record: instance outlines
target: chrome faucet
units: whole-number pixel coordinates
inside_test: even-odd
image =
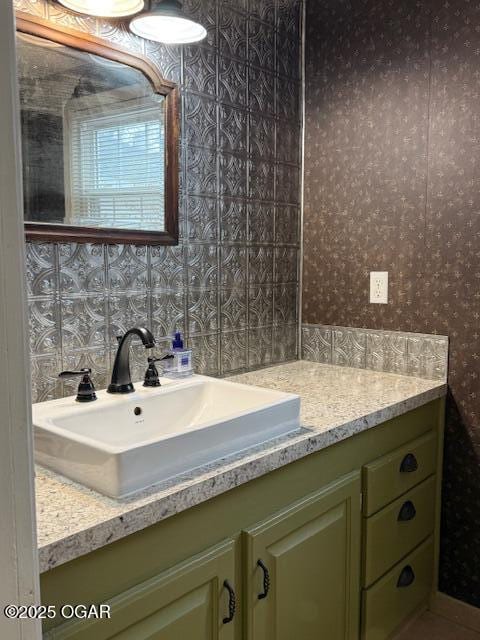
[[[131,380],[130,365],[130,344],[133,337],[136,336],[140,338],[146,349],[150,349],[154,347],[155,343],[154,337],[150,330],[143,327],[136,327],[127,331],[123,336],[119,337],[119,347],[115,358],[111,381],[107,390],[110,393],[129,393],[135,390]]]

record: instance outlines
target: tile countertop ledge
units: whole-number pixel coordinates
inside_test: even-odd
[[[255,478],[445,395],[448,386],[442,381],[434,381],[383,373],[298,361],[231,377],[235,381],[299,394],[302,400],[301,421],[304,427],[295,433],[209,465],[119,501],[108,498],[41,467],[36,468],[36,505],[40,571],[44,572],[140,530]]]

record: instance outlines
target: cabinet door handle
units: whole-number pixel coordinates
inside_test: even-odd
[[[266,566],[260,558],[257,562],[257,566],[261,568],[263,572],[263,592],[258,595],[259,600],[266,598],[269,592],[270,588],[270,577],[269,572]]]
[[[399,522],[403,522],[410,521],[414,519],[416,515],[416,509],[412,501],[408,500],[402,506],[399,512],[398,519]]]
[[[413,583],[415,579],[415,575],[413,570],[410,565],[406,565],[402,570],[398,579],[397,583],[397,587],[402,588],[408,587]]]
[[[400,468],[400,473],[411,473],[417,471],[418,467],[418,463],[416,458],[414,454],[408,453],[404,458],[401,463]]]
[[[229,581],[225,579],[223,586],[227,589],[229,596],[229,602],[228,607],[229,613],[228,617],[223,617],[223,624],[231,623],[235,615],[236,609],[236,597],[235,592]]]

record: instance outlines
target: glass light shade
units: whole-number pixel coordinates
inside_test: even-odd
[[[58,0],[60,4],[73,11],[84,14],[101,17],[109,17],[118,18],[132,15],[144,9],[144,0]]]
[[[167,44],[187,44],[197,42],[204,39],[207,34],[206,29],[200,24],[188,18],[182,13],[180,1],[172,0],[164,0],[158,7],[151,11],[137,15],[130,22],[130,28],[133,33],[143,38]]]

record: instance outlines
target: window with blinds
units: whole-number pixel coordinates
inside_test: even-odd
[[[68,138],[69,196],[67,203],[67,224],[86,226],[159,231],[164,230],[164,206],[165,134],[164,111],[161,105],[149,102],[148,106],[135,104],[127,110],[114,110],[106,115],[81,110],[68,114]]]

